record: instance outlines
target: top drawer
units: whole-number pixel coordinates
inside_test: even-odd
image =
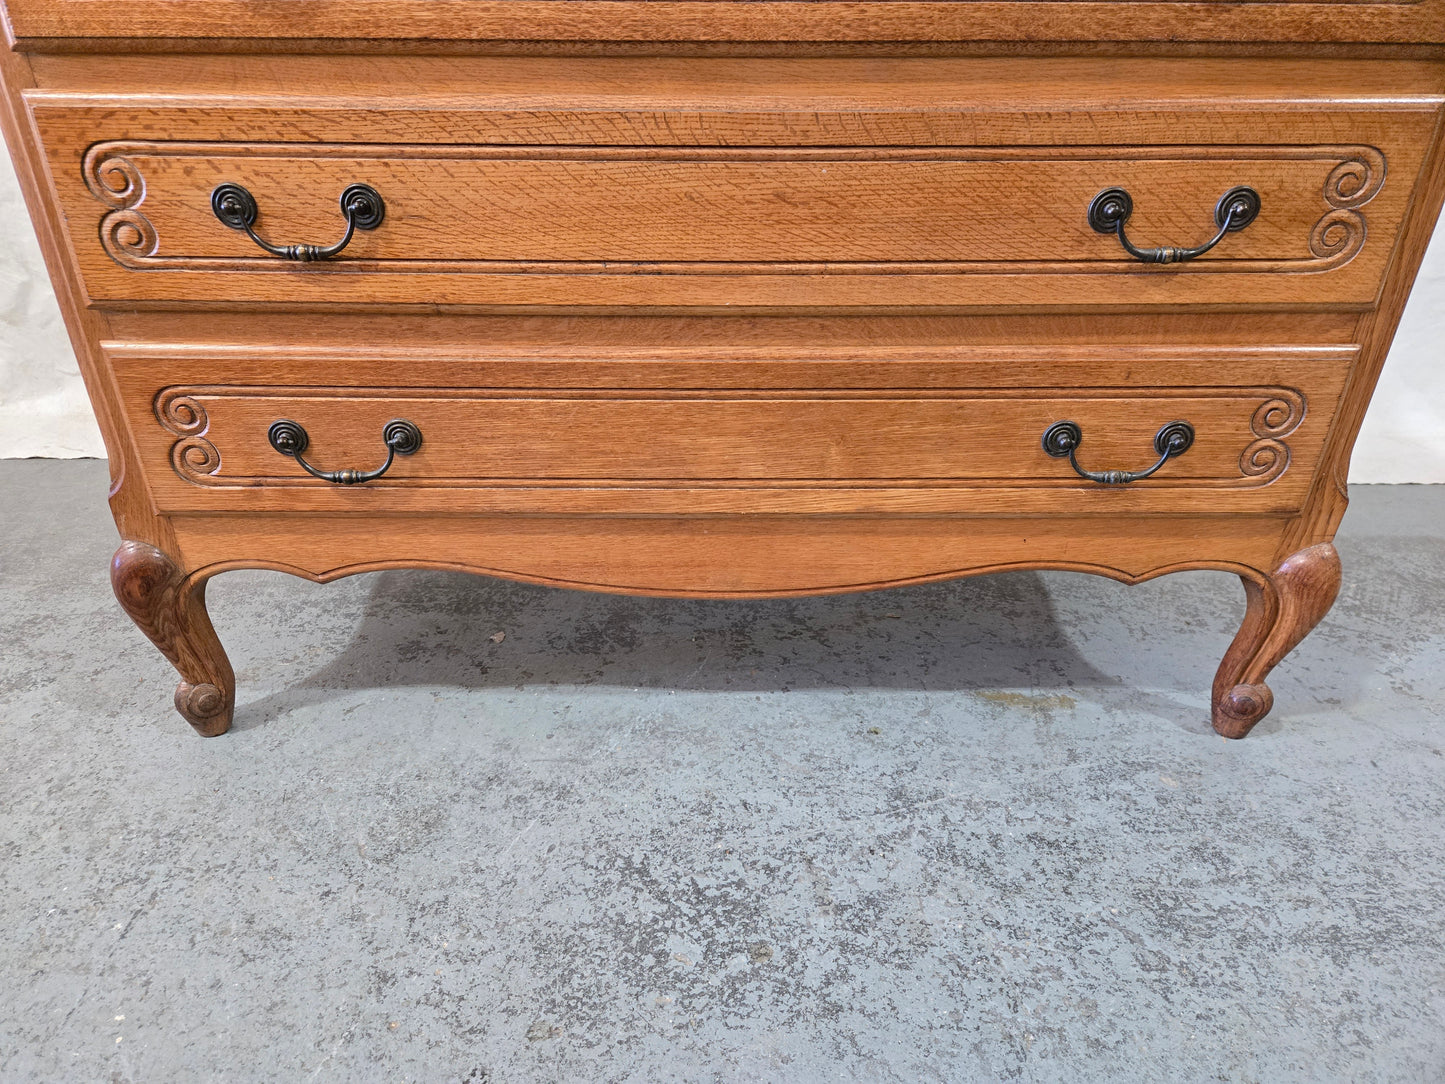
[[[219,101],[206,86],[27,92],[89,298],[94,305],[201,302],[716,308],[923,308],[1371,305],[1378,292],[1436,120],[1438,68],[1380,63],[1295,70],[1362,76],[1352,97],[1249,81],[1251,72],[1279,81],[1288,65],[1172,64],[1168,83],[1111,87],[1106,65],[1056,62],[691,62],[685,69],[626,61],[482,68],[357,60],[364,70],[329,95],[300,97],[272,68],[269,85]],[[1196,259],[1159,265],[1142,262],[1090,220],[1090,207],[1104,189],[1124,189],[1133,200],[1125,236],[1139,248],[1197,247],[1218,232],[1223,194],[1244,186],[1258,194],[1259,216]],[[221,186],[239,186],[256,236],[273,246],[334,245],[348,233],[338,198],[356,184],[373,188],[384,205],[329,259],[302,262],[269,253],[237,226],[239,202],[217,203]],[[468,70],[492,81],[460,84]]]

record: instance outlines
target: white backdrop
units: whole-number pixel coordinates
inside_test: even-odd
[[[0,153],[0,457],[104,457],[104,451],[8,157]],[[1445,227],[1443,223],[1436,233],[1356,449],[1350,477],[1353,482],[1445,482]]]

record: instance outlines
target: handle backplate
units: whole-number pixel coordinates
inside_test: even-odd
[[[262,239],[254,230],[259,211],[255,198],[245,187],[232,183],[223,183],[214,189],[211,196],[211,207],[217,219],[229,228],[245,232],[257,245],[269,254],[285,259],[306,262],[328,259],[338,255],[350,242],[356,230],[373,230],[381,225],[385,217],[385,202],[377,191],[366,184],[352,184],[340,196],[340,206],[347,223],[345,234],[339,241],[329,246],[309,244],[275,245]]]
[[[309,446],[309,435],[303,426],[291,419],[281,419],[272,423],[268,431],[268,441],[276,452],[294,459],[307,473],[330,483],[342,485],[360,484],[380,478],[390,469],[396,456],[414,454],[422,444],[422,431],[413,423],[404,419],[392,419],[383,428],[383,441],[388,450],[385,462],[379,467],[370,471],[345,470],[331,471],[320,470],[305,460],[303,454]]]
[[[1096,232],[1116,235],[1125,251],[1135,258],[1146,263],[1167,264],[1190,261],[1213,249],[1227,234],[1243,230],[1256,220],[1261,210],[1261,198],[1256,190],[1246,185],[1229,189],[1215,206],[1214,217],[1218,232],[1206,243],[1190,248],[1165,247],[1145,249],[1136,247],[1127,237],[1125,226],[1133,212],[1133,201],[1129,191],[1118,187],[1107,188],[1094,197],[1088,211],[1088,222]]]
[[[1082,428],[1074,421],[1061,421],[1049,427],[1043,434],[1042,445],[1045,452],[1055,458],[1067,457],[1076,473],[1087,480],[1106,485],[1124,485],[1147,478],[1155,473],[1170,459],[1183,454],[1192,446],[1195,436],[1194,427],[1187,421],[1179,420],[1163,425],[1156,434],[1153,442],[1158,461],[1148,468],[1137,471],[1110,470],[1089,472],[1078,464],[1076,453],[1083,440]]]

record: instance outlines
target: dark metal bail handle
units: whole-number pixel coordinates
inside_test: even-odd
[[[1246,229],[1258,216],[1262,205],[1258,192],[1251,187],[1241,186],[1227,191],[1215,207],[1215,220],[1219,231],[1208,242],[1193,248],[1166,247],[1145,249],[1137,248],[1127,237],[1125,226],[1133,211],[1132,196],[1123,188],[1108,188],[1098,194],[1090,204],[1088,215],[1090,225],[1096,232],[1116,234],[1122,246],[1131,256],[1146,263],[1169,264],[1192,260],[1211,250],[1229,233]]]
[[[1042,439],[1043,448],[1048,455],[1058,458],[1067,457],[1076,473],[1087,480],[1106,485],[1124,485],[1149,477],[1155,473],[1170,459],[1183,454],[1191,447],[1195,436],[1195,430],[1189,422],[1180,420],[1168,423],[1157,432],[1154,439],[1154,448],[1159,457],[1158,461],[1146,469],[1138,471],[1109,470],[1096,472],[1086,470],[1077,463],[1076,453],[1083,440],[1082,428],[1073,421],[1061,421],[1049,427],[1044,433]]]
[[[328,246],[308,244],[274,245],[261,238],[253,228],[259,212],[255,198],[247,189],[238,184],[224,183],[213,189],[211,197],[212,212],[227,227],[245,232],[253,242],[269,254],[290,260],[305,262],[329,259],[341,253],[351,241],[357,229],[369,231],[378,228],[385,216],[385,204],[379,193],[368,185],[354,184],[346,188],[340,196],[340,205],[347,222],[345,234],[338,242]]]
[[[422,434],[416,425],[404,419],[395,419],[387,423],[383,429],[383,440],[388,450],[385,462],[378,468],[365,472],[353,470],[323,471],[306,462],[302,456],[309,444],[309,437],[303,426],[289,418],[273,422],[268,431],[268,441],[277,452],[294,459],[308,473],[327,482],[342,485],[350,485],[370,482],[383,476],[391,467],[397,455],[413,455],[422,445]]]

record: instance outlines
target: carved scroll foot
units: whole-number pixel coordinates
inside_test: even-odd
[[[1213,687],[1213,726],[1222,736],[1242,739],[1273,707],[1273,694],[1264,681],[1270,672],[1313,628],[1333,605],[1341,583],[1341,564],[1332,544],[1324,543],[1300,551],[1287,558],[1264,584],[1244,579],[1248,605],[1245,618],[1220,667]]]
[[[129,616],[182,675],[175,694],[175,708],[204,737],[224,734],[231,725],[234,703],[234,673],[206,612],[204,598],[205,580],[188,584],[184,573],[167,554],[145,543],[126,541],[119,547],[111,563],[111,582],[117,598]]]

